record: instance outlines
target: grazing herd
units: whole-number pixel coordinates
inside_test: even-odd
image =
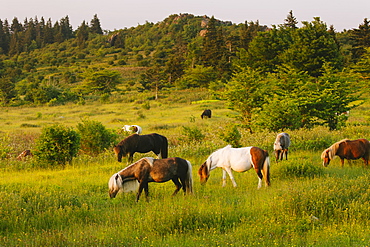
[[[128,161],[131,165],[116,173],[111,177],[108,184],[109,188],[109,196],[114,199],[119,191],[127,192],[130,191],[137,191],[136,201],[138,201],[143,190],[144,190],[147,201],[149,192],[148,182],[165,182],[170,180],[175,184],[176,188],[173,195],[177,194],[181,189],[186,193],[193,193],[192,165],[189,161],[178,157],[168,158],[168,143],[167,138],[161,135],[154,133],[146,135],[140,135],[135,133],[127,137],[113,148],[119,162],[121,162],[123,157],[128,156]],[[226,186],[226,177],[228,174],[234,187],[238,185],[233,176],[232,171],[239,172],[244,172],[254,168],[259,180],[257,188],[261,188],[263,180],[266,186],[270,186],[270,159],[267,151],[254,146],[238,148],[233,148],[228,144],[226,147],[219,149],[212,153],[200,167],[198,171],[201,184],[205,184],[210,176],[210,172],[216,168],[222,168],[223,172],[222,176],[223,186]],[[341,164],[343,167],[344,159],[351,160],[362,158],[367,167],[370,154],[370,144],[368,140],[364,139],[352,140],[345,139],[334,144],[322,152],[323,165],[326,167],[334,156],[339,156],[341,160]],[[288,159],[288,152],[291,142],[289,134],[285,133],[279,133],[273,145],[276,161],[277,162]],[[158,159],[150,158],[149,157],[143,158],[132,164],[134,152],[145,153],[152,151],[157,155]],[[201,116],[210,118],[211,114],[210,110],[205,110]]]

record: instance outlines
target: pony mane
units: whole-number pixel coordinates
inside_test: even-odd
[[[112,175],[109,181],[109,188],[112,189],[117,190],[121,190],[122,188],[123,181],[121,176],[117,173],[116,173]],[[119,176],[118,177],[118,178],[115,177]]]
[[[349,140],[350,139],[343,139],[335,143],[328,148],[324,150],[321,156],[322,160],[325,156],[326,151],[327,152],[330,160],[334,158],[338,149],[340,144]]]
[[[150,166],[153,166],[154,160],[154,158],[150,157],[144,157],[146,158],[142,158],[141,160],[145,160],[144,159],[148,162]]]
[[[208,176],[211,170],[211,167],[213,159],[213,156],[219,156],[219,152],[223,151],[221,150],[231,149],[232,147],[232,145],[228,145],[215,151],[207,158],[206,163],[207,168],[208,172],[207,170]]]

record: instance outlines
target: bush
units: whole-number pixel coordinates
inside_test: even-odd
[[[115,142],[117,138],[117,134],[112,131],[107,130],[100,122],[89,120],[82,120],[82,123],[80,123],[76,126],[81,137],[81,152],[82,152],[91,156],[95,156],[103,152],[107,149],[111,147]]]
[[[77,155],[80,145],[80,137],[78,133],[71,128],[66,127],[61,125],[55,124],[55,125],[48,127],[43,128],[40,136],[36,143],[36,151],[33,153],[42,166],[50,166],[60,165],[65,166],[67,162],[71,163],[73,158]]]
[[[220,133],[219,135],[222,140],[231,145],[235,148],[238,148],[242,146],[240,143],[241,135],[236,125],[232,124],[227,126],[226,125],[225,131]]]
[[[189,142],[198,142],[202,141],[205,137],[203,133],[202,135],[201,129],[200,131],[197,127],[191,128],[193,127],[189,127],[183,126],[183,135],[186,137],[182,140]]]

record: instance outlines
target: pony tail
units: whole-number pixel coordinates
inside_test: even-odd
[[[192,167],[191,163],[187,160],[186,161],[188,165],[188,168],[187,177],[185,181],[186,191],[188,194],[192,194],[193,192],[193,182],[192,171]]]
[[[161,157],[162,159],[167,158],[168,158],[168,142],[167,138],[163,136],[163,141],[161,151]]]
[[[270,159],[266,151],[266,155],[263,167],[263,173],[264,173],[263,175],[265,180],[266,186],[270,186]]]

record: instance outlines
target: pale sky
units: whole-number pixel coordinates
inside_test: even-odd
[[[295,0],[222,0],[205,0],[201,1],[191,0],[108,0],[104,1],[86,0],[0,0],[0,18],[3,22],[6,18],[10,23],[16,16],[21,23],[27,18],[44,17],[46,22],[50,17],[53,24],[68,15],[73,29],[77,29],[83,21],[90,22],[95,14],[97,14],[103,30],[112,30],[128,27],[134,27],[147,21],[157,23],[172,14],[188,13],[197,16],[206,15],[224,21],[230,21],[236,24],[258,20],[260,24],[269,26],[282,24],[291,9],[299,24],[303,21],[312,21],[314,17],[318,17],[329,26],[333,25],[336,31],[356,28],[363,23],[364,18],[370,19],[370,0],[307,0],[303,1]]]

